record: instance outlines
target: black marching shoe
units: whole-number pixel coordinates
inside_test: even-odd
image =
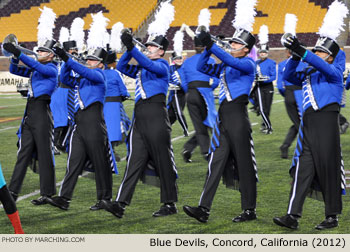
[[[288,150],[289,146],[285,144],[284,144],[280,146],[281,156],[282,159],[288,159]]]
[[[232,219],[233,222],[242,222],[246,221],[255,220],[257,218],[255,210],[244,210],[240,215]]]
[[[192,163],[191,156],[192,155],[190,151],[185,150],[182,152],[183,160],[187,163]]]
[[[286,227],[292,229],[297,229],[299,225],[298,220],[298,218],[293,216],[289,214],[286,215],[281,217],[277,217],[273,218],[273,222],[278,225],[284,227]]]
[[[18,194],[14,192],[10,191],[9,192],[13,200],[16,202],[18,197]]]
[[[122,203],[116,201],[102,200],[101,199],[100,204],[102,207],[102,208],[111,213],[118,218],[122,218],[125,210],[125,206],[122,205]]]
[[[63,197],[59,196],[54,196],[56,197],[49,198],[48,197],[47,202],[51,205],[59,208],[63,210],[68,210],[70,201]]]
[[[329,216],[327,217],[326,217],[324,221],[317,225],[315,228],[319,230],[327,229],[337,227],[338,225],[338,220],[337,216]]]
[[[155,217],[161,217],[170,215],[175,214],[178,212],[175,204],[173,203],[163,204],[157,212],[154,212],[152,216]]]
[[[95,211],[99,210],[104,209],[102,205],[101,200],[100,200],[98,201],[97,201],[95,205],[91,206],[90,209],[91,211]]]
[[[48,196],[42,196],[37,199],[31,200],[31,203],[35,205],[43,205],[48,203],[48,199],[51,197]]]
[[[191,217],[194,218],[200,222],[205,223],[207,222],[210,214],[210,212],[208,209],[198,206],[200,207],[193,207],[186,205],[182,207],[184,208],[183,209],[186,214]]]

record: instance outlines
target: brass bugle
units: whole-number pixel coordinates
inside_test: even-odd
[[[217,43],[219,44],[219,46],[226,50],[232,50],[232,48],[230,44],[216,37],[215,36],[210,34],[212,40]],[[195,33],[197,36],[203,31],[207,32],[207,28],[206,27],[202,25],[203,26],[198,26],[195,32]]]
[[[284,44],[287,44],[288,46],[289,42],[287,40],[288,38],[293,37],[295,36],[290,33],[285,33],[281,38],[281,44],[285,47],[287,46]]]
[[[133,42],[141,47],[142,51],[143,51],[147,54],[148,53],[148,49],[147,48],[143,43],[139,41],[135,38],[132,36],[132,38]],[[121,34],[126,33],[130,34],[131,36],[132,34],[130,30],[131,29],[125,28],[121,31]]]
[[[81,63],[85,63],[85,61],[79,57],[74,55],[67,52],[66,51],[67,56],[76,60],[77,61]],[[60,42],[57,41],[54,45],[53,47],[58,47],[62,49],[63,49],[63,47]]]
[[[33,51],[23,47],[19,46],[18,43],[17,37],[13,34],[8,34],[5,38],[2,43],[2,45],[1,49],[4,56],[9,57],[13,56],[13,54],[9,52],[8,52],[3,48],[3,44],[7,43],[11,43],[18,49],[22,52],[25,53],[33,55],[38,59],[37,53],[36,53]]]

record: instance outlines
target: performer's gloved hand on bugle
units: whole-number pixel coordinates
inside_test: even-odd
[[[201,32],[198,37],[198,38],[207,49],[208,51],[211,48],[214,43],[214,42],[211,38],[210,33],[205,31],[201,31]]]
[[[298,56],[301,57],[303,57],[306,51],[307,50],[303,47],[301,45],[297,38],[293,36],[286,38],[286,41],[284,45]]]
[[[67,62],[69,58],[65,51],[63,51],[65,50],[61,48],[56,46],[56,47],[53,48],[53,50],[57,56],[58,56],[65,62]]]
[[[7,52],[12,53],[17,59],[20,56],[21,52],[14,44],[10,43],[6,43],[2,45],[4,46],[3,47]]]
[[[132,36],[130,33],[126,32],[124,32],[121,36],[121,40],[126,47],[128,51],[131,51],[132,50],[134,46]]]

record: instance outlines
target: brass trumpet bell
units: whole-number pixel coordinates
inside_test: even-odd
[[[2,52],[3,55],[7,57],[11,57],[13,54],[9,52],[6,51],[3,47],[4,44],[7,43],[11,43],[15,45],[16,47],[18,46],[18,42],[17,38],[14,34],[10,34],[8,35],[7,35],[3,41],[1,48]]]
[[[281,43],[285,48],[287,44],[288,46],[289,44],[289,43],[287,39],[291,37],[294,37],[294,35],[290,33],[285,33],[281,38]]]

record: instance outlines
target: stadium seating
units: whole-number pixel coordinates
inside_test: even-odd
[[[89,29],[92,19],[90,13],[96,13],[101,10],[110,21],[107,28],[110,30],[114,23],[119,21],[123,22],[124,26],[130,28],[135,31],[140,27],[157,5],[158,0],[120,0],[116,1],[108,0],[28,0],[24,1],[20,0],[9,0],[0,10],[0,39],[3,39],[7,34],[12,33],[16,34],[20,42],[24,42],[30,48],[35,45],[37,38],[37,21],[41,13],[39,9],[45,6],[52,8],[57,15],[56,26],[54,30],[54,38],[58,39],[60,27],[69,27],[75,17],[80,17],[84,19],[85,23],[84,29]],[[283,33],[284,19],[286,13],[293,13],[298,15],[297,35],[306,45],[310,46],[314,44],[317,38],[316,33],[321,25],[329,4],[334,0],[296,0],[292,1],[278,0],[259,0],[257,6],[257,14],[253,28],[253,33],[257,34],[261,25],[265,24],[269,27],[270,37],[270,47],[280,47],[280,38]],[[227,37],[231,37],[235,29],[231,26],[235,15],[235,6],[236,0],[173,0],[172,2],[175,8],[175,19],[170,28],[167,35],[168,39],[172,41],[174,34],[180,27],[184,23],[190,26],[192,30],[195,30],[198,24],[198,16],[202,8],[209,8],[211,13],[210,32],[215,35],[223,35]],[[192,49],[192,40],[185,35],[184,49]],[[172,42],[169,48],[172,49]]]

